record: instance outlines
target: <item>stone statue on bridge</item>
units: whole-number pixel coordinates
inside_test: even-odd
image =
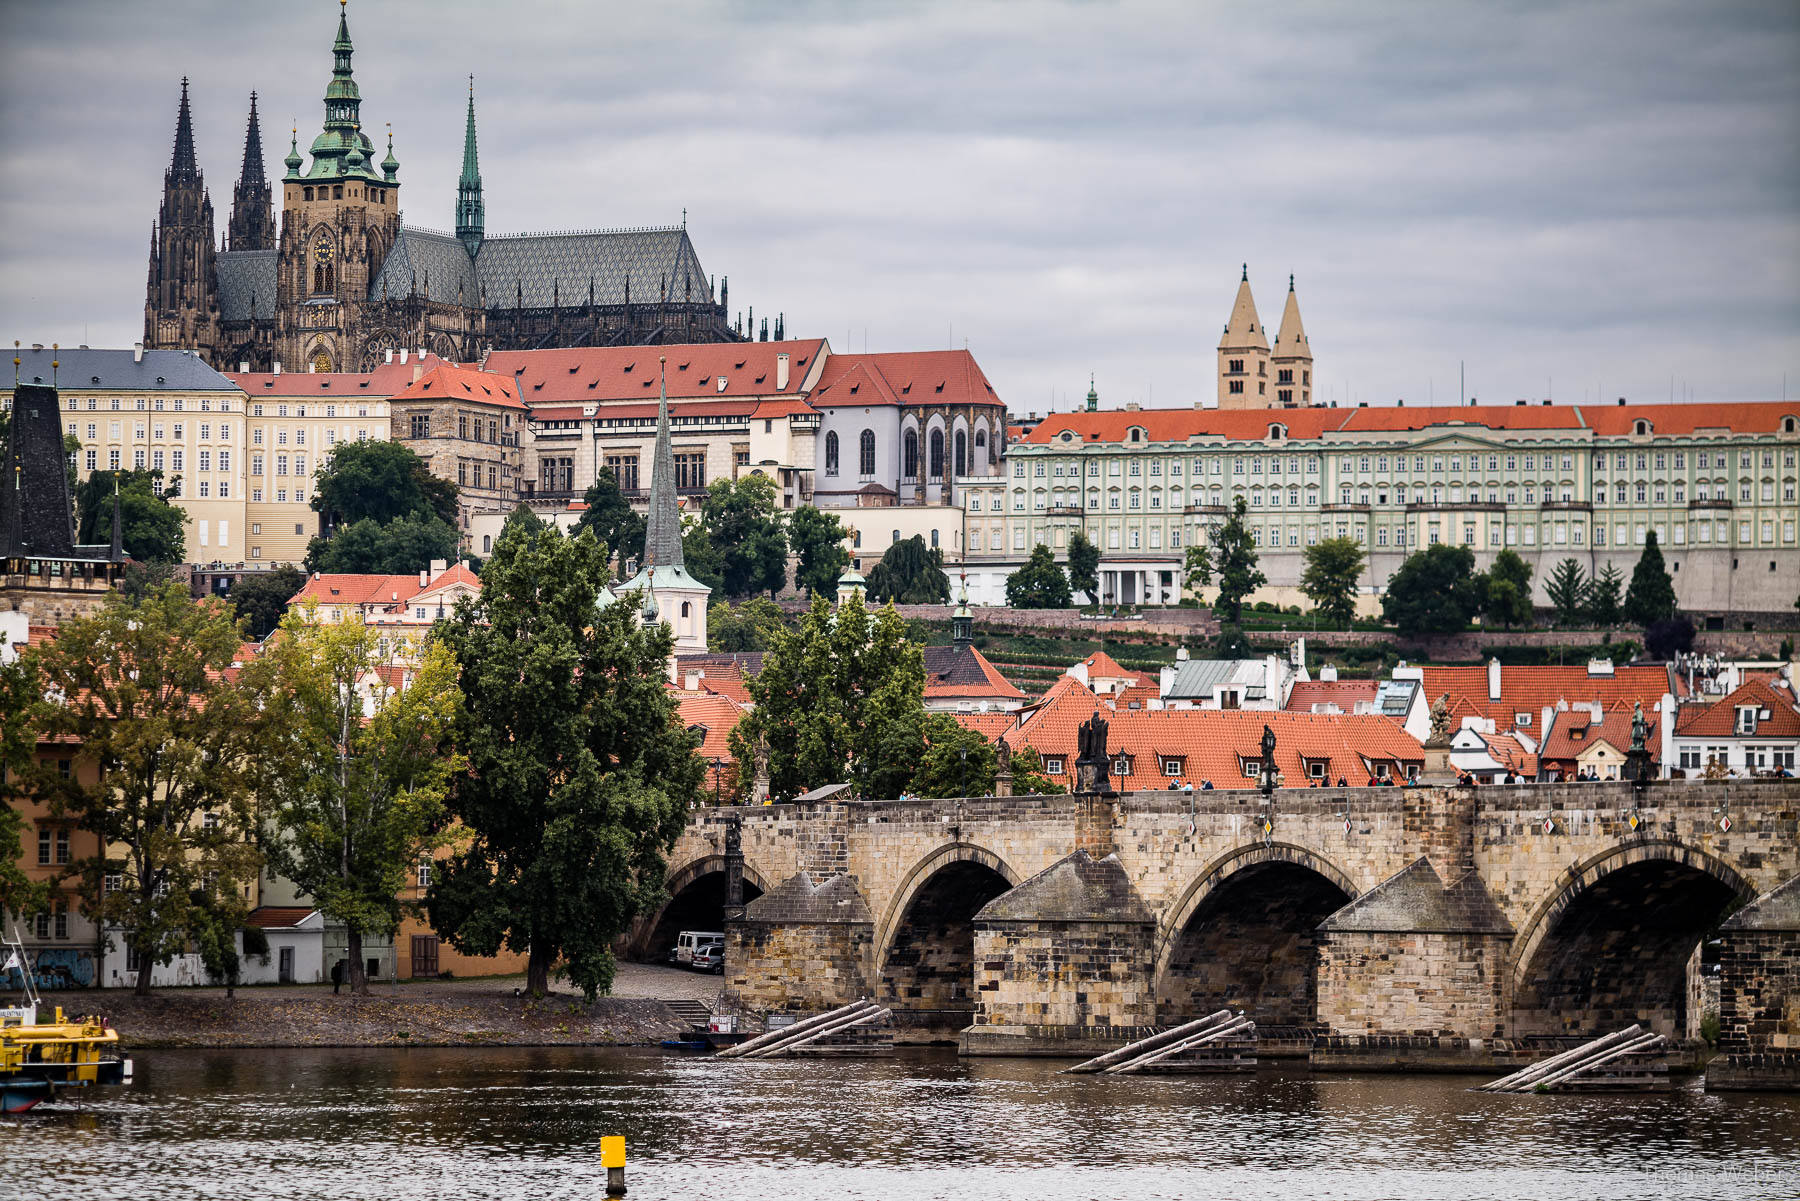
[[[1437,747],[1450,746],[1450,727],[1449,694],[1445,691],[1432,704],[1430,712],[1430,733],[1424,745]]]
[[[1110,783],[1107,744],[1108,721],[1097,712],[1078,727],[1077,791],[1083,793],[1110,794],[1114,791]]]

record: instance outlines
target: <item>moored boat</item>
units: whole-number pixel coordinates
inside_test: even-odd
[[[25,981],[25,1004],[0,1009],[0,1112],[15,1114],[29,1110],[62,1089],[123,1084],[132,1078],[132,1062],[120,1052],[118,1032],[100,1017],[67,1018],[60,1006],[52,1008],[52,1021],[40,1021],[40,1004],[22,945],[9,943],[13,953],[6,959],[6,968],[18,968]]]

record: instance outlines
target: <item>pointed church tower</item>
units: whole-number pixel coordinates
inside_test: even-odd
[[[196,160],[187,80],[184,76],[172,160],[167,172],[158,222],[153,229],[146,298],[144,339],[146,347],[198,349],[211,361],[218,348],[218,312],[213,212],[202,174]]]
[[[1247,276],[1247,264],[1245,264],[1238,291],[1218,349],[1218,407],[1222,409],[1264,408],[1271,405],[1270,350],[1265,331],[1260,322]]]
[[[257,109],[257,94],[252,92],[242,167],[234,192],[233,206],[228,226],[226,249],[235,251],[275,249],[276,237],[270,186],[266,178]]]
[[[1306,407],[1312,404],[1313,359],[1300,314],[1294,287],[1294,277],[1290,275],[1290,286],[1279,331],[1272,349],[1271,366],[1275,374],[1275,401],[1281,407]]]
[[[471,74],[470,79],[462,170],[459,179],[456,212],[455,232],[473,258],[478,253],[484,234],[484,203],[482,197],[482,183],[478,163],[476,123],[473,102],[473,78]]]
[[[644,563],[637,575],[620,589],[621,593],[640,593],[644,621],[666,621],[674,632],[676,653],[704,653],[707,649],[707,601],[711,588],[695,579],[685,570],[666,386],[666,356],[659,360],[663,377],[659,401],[657,435],[652,468]]]

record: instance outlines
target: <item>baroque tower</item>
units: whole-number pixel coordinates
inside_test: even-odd
[[[196,161],[187,80],[184,76],[172,160],[166,174],[159,218],[152,231],[146,298],[144,341],[147,347],[198,349],[210,358],[216,350],[219,317],[215,265],[213,212],[202,174]]]
[[[1245,263],[1238,291],[1218,349],[1218,407],[1222,409],[1266,408],[1271,405],[1270,350],[1265,330],[1261,327],[1247,275]]]
[[[368,303],[370,284],[394,243],[400,228],[397,168],[390,135],[387,157],[378,165],[373,158],[374,144],[362,130],[359,91],[352,72],[353,48],[341,2],[340,22],[333,46],[333,73],[325,95],[325,122],[311,148],[312,164],[303,175],[293,154],[283,184],[283,216],[277,284],[277,358],[317,371],[353,371],[372,365],[362,315]]]
[[[272,250],[276,248],[276,227],[274,222],[270,186],[266,178],[256,103],[256,93],[252,92],[242,167],[234,192],[233,205],[228,225],[226,249],[235,251],[250,250]]]

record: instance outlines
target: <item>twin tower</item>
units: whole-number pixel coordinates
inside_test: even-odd
[[[1321,402],[1315,400],[1313,357],[1301,318],[1291,274],[1283,316],[1272,346],[1258,315],[1248,279],[1246,263],[1231,313],[1218,348],[1218,381],[1217,404],[1220,409],[1257,409],[1307,407]]]

